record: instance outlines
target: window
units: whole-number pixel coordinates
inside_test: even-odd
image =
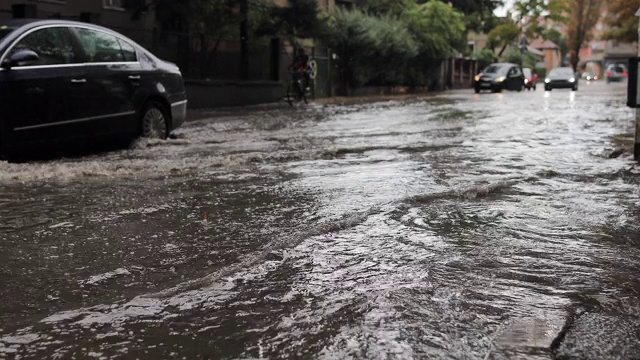
[[[79,62],[72,44],[69,28],[63,27],[54,27],[37,30],[27,35],[18,42],[10,51],[8,57],[22,50],[30,50],[35,52],[39,55],[39,60],[28,65],[28,66],[51,65],[71,64]]]
[[[133,62],[137,61],[137,54],[135,48],[130,44],[120,39],[118,39],[124,58],[125,61],[129,62]]]
[[[103,0],[103,8],[108,9],[125,11],[124,4],[125,0]]]
[[[116,62],[121,62],[125,61],[125,57],[119,43],[117,38],[110,34],[104,32],[82,28],[78,28],[77,30],[87,58],[87,62],[95,63]]]
[[[470,53],[474,53],[476,50],[476,42],[474,41],[468,41],[467,46],[468,46],[468,50]]]

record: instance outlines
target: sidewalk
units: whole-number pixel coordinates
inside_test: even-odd
[[[418,101],[429,98],[433,98],[445,94],[453,94],[461,90],[453,90],[416,94],[388,95],[380,95],[364,96],[346,97],[342,96],[321,98],[310,101],[308,105],[302,104],[294,104],[294,108],[321,106],[344,106],[382,102],[394,101],[401,102],[409,102]],[[251,112],[282,109],[289,109],[290,105],[283,99],[282,101],[269,103],[245,106],[224,107],[205,109],[188,109],[187,121],[195,121],[217,116],[226,116]]]

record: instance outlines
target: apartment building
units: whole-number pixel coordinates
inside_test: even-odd
[[[141,30],[152,30],[154,25],[154,16],[146,16],[134,22],[131,18],[131,14],[125,11],[123,7],[124,0],[0,0],[0,20],[4,20],[14,18],[50,18],[74,20],[93,23],[119,29],[124,29],[133,28]]]

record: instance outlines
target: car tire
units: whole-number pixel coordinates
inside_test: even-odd
[[[550,91],[553,89],[549,86],[545,86],[545,91]]]
[[[166,139],[169,134],[169,118],[164,107],[159,103],[155,101],[151,101],[146,106],[141,118],[141,136],[146,138],[161,139]]]
[[[479,94],[480,93],[480,89],[476,87],[475,89],[474,89],[476,94]]]
[[[533,87],[533,91],[536,91],[536,87],[535,84]]]
[[[578,91],[578,87],[576,86],[572,88],[572,91],[575,91],[573,92]]]

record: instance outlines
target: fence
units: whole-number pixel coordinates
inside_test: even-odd
[[[449,88],[467,88],[473,86],[473,79],[478,71],[478,64],[477,60],[458,58],[452,58],[447,65],[447,84]]]

